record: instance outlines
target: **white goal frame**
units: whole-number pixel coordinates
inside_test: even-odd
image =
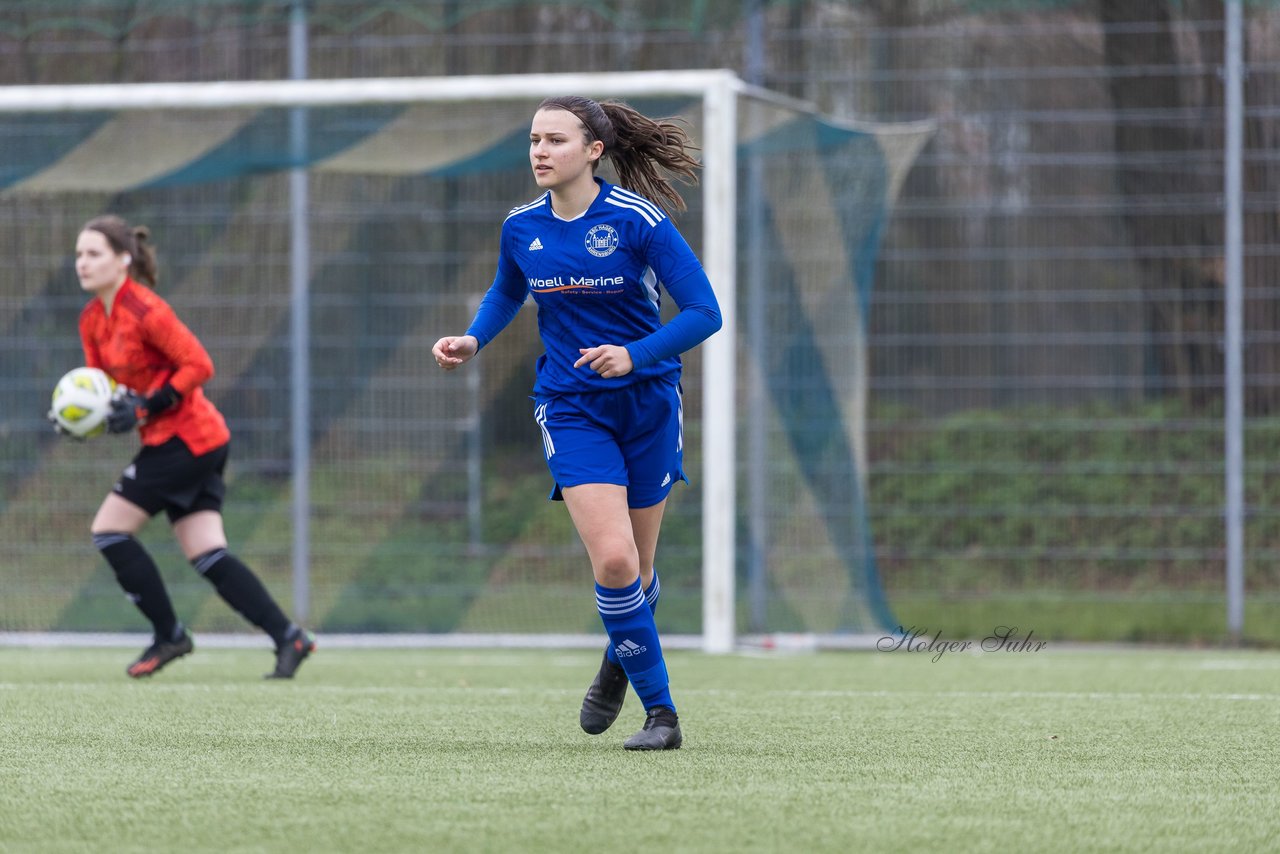
[[[720,303],[723,328],[703,344],[702,481],[702,649],[709,653],[727,653],[735,648],[735,620],[736,300],[736,146],[738,98],[743,93],[791,103],[791,99],[751,87],[727,70],[455,76],[446,77],[15,86],[0,86],[0,114],[43,112],[250,108],[477,101],[527,97],[536,100],[562,91],[597,97],[690,96],[703,100],[703,243],[701,259]],[[294,383],[293,448],[303,450],[300,468],[296,449],[293,561],[295,615],[305,621],[309,608],[309,533],[306,520],[309,404],[304,383]],[[306,313],[295,308],[290,314],[295,325],[294,376],[306,377]],[[309,276],[305,252],[295,252],[291,277],[294,299],[306,299]]]

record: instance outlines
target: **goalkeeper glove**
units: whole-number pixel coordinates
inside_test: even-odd
[[[139,409],[145,405],[145,399],[131,391],[127,391],[112,399],[111,410],[106,417],[107,432],[113,434],[125,433],[135,428],[139,421]]]
[[[172,386],[167,383],[158,390],[145,398],[132,391],[126,391],[112,401],[112,409],[107,418],[107,432],[114,434],[125,433],[135,428],[141,419],[155,416],[170,408],[179,400],[180,396]]]

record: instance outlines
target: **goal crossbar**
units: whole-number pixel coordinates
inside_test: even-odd
[[[108,84],[0,86],[0,113],[33,112],[60,112],[84,110],[224,109],[234,107],[319,107],[336,105],[493,100],[496,92],[504,98],[539,98],[562,92],[619,97],[647,95],[705,96],[717,90],[737,92],[748,88],[733,72],[725,70],[687,70],[679,71],[495,75],[472,75],[441,77],[324,79]]]

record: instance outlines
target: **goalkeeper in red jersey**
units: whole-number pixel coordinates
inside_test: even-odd
[[[101,216],[86,223],[76,241],[75,268],[82,288],[93,297],[80,316],[79,329],[87,366],[100,368],[128,391],[115,399],[106,424],[110,433],[138,431],[143,445],[102,503],[91,525],[92,540],[113,570],[120,586],[153,626],[154,641],[126,670],[130,677],[148,676],[194,649],[190,633],[177,618],[156,564],[135,536],[151,517],[164,510],[185,557],[233,609],[273,638],[277,663],[267,678],[291,678],[315,647],[313,636],[288,618],[255,574],[229,551],[221,513],[230,434],[222,415],[205,396],[201,386],[214,375],[212,360],[197,338],[153,290],[157,279],[156,257],[146,227],[131,227],[117,216]]]

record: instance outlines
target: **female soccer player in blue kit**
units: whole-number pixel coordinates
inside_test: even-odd
[[[591,735],[605,731],[617,719],[630,681],[647,710],[645,725],[623,744],[629,750],[679,749],[682,737],[653,614],[660,590],[654,559],[666,499],[674,482],[686,479],[682,467],[681,355],[717,331],[722,323],[718,303],[701,264],[659,204],[683,210],[683,200],[663,172],[696,182],[692,147],[680,124],[646,117],[626,104],[575,97],[546,98],[537,108],[530,131],[530,156],[536,184],[548,192],[510,212],[503,224],[497,273],[465,335],[442,337],[432,348],[438,366],[451,371],[473,357],[512,320],[530,293],[538,305],[538,325],[545,352],[537,361],[534,414],[553,481],[552,498],[562,499],[587,550],[595,579],[596,603],[610,640],[601,667],[583,701],[579,723]],[[663,325],[660,317],[660,287],[664,287],[681,311]],[[594,176],[595,170],[607,155],[620,178],[616,187]]]

